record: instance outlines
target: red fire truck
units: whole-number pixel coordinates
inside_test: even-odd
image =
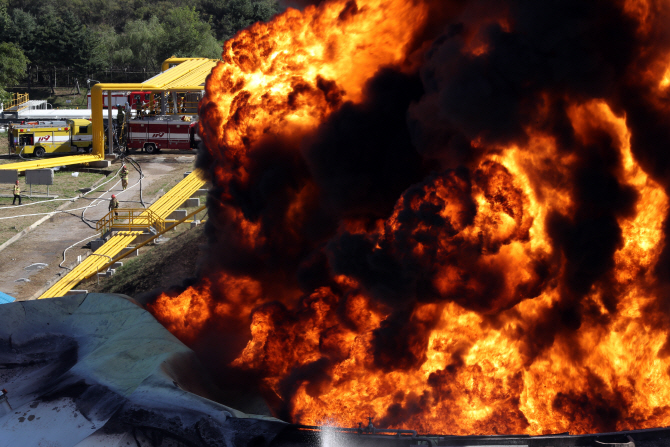
[[[169,117],[157,117],[153,118],[135,119],[128,120],[128,129],[126,141],[126,149],[131,150],[142,149],[149,153],[156,153],[162,149],[173,149],[188,150],[195,149],[201,140],[197,133],[197,121],[188,121],[180,120]]]

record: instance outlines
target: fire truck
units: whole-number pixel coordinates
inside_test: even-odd
[[[35,122],[25,122],[15,125],[11,132],[12,136],[11,140],[17,152],[22,155],[33,155],[41,158],[47,153],[67,153],[90,152],[92,148],[92,123],[86,119],[73,119],[65,121]]]
[[[182,119],[178,119],[168,116],[155,117],[138,119],[130,119],[127,124],[126,147],[129,150],[134,150],[141,149],[149,153],[156,153],[163,149],[169,149],[190,150],[196,148],[201,140],[197,133],[197,121],[188,121],[189,117],[182,117]]]

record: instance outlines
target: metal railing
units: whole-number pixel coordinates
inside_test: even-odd
[[[105,254],[91,253],[90,256],[95,256],[106,257],[111,261],[114,259],[110,256]],[[99,266],[96,266],[96,270],[97,282],[99,286]]]
[[[11,109],[16,108],[15,112],[16,111],[21,110],[28,106],[29,97],[28,93],[12,93],[12,98],[9,106],[5,109],[12,111]]]
[[[111,211],[102,218],[96,224],[96,230],[101,232],[103,236],[110,231],[115,230],[122,231],[144,230],[152,227],[159,233],[163,231],[165,227],[165,221],[156,213],[150,209],[118,208]]]

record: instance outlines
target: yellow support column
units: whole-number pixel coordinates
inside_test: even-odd
[[[108,92],[108,154],[112,156],[113,150],[113,134],[112,111],[112,92],[110,89]]]
[[[93,154],[100,158],[104,158],[104,131],[102,109],[103,109],[102,98],[102,84],[95,84],[91,90],[91,113],[92,123],[93,145]]]

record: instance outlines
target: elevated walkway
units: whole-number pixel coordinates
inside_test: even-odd
[[[96,230],[101,232],[101,236],[104,237],[111,232],[116,231],[145,231],[151,228],[158,232],[164,231],[164,219],[160,218],[157,214],[150,209],[119,208],[115,210],[111,211],[96,223]]]
[[[140,231],[127,231],[118,233],[88,257],[39,297],[38,299],[58,297],[63,296],[83,279],[88,277],[96,273],[132,242],[143,232]]]
[[[11,100],[8,106],[3,110],[6,112],[18,112],[28,107],[29,100],[29,96],[26,92],[25,94],[19,93],[13,93]]]

